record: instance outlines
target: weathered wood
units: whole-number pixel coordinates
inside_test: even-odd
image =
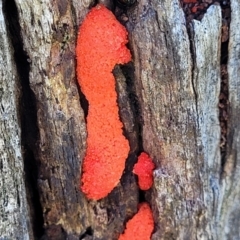
[[[136,78],[136,88],[142,112],[143,122],[143,147],[155,160],[157,167],[154,176],[154,186],[150,196],[157,227],[152,239],[210,239],[216,235],[212,213],[216,211],[215,206],[217,199],[220,171],[220,151],[219,147],[220,135],[220,129],[218,119],[218,99],[220,87],[220,48],[221,26],[221,8],[217,6],[211,6],[201,21],[192,21],[192,36],[189,40],[184,15],[178,1],[141,1],[133,13],[131,12],[128,28],[130,33],[130,40],[134,54],[134,59]]]
[[[218,235],[216,224],[218,220],[218,210],[216,206],[220,203],[219,198],[221,170],[220,141],[220,131],[218,104],[219,103],[220,85],[221,80],[220,73],[220,59],[221,37],[221,26],[222,22],[220,6],[216,6],[212,5],[207,11],[201,22],[194,20],[192,24],[192,37],[194,56],[193,82],[196,93],[197,111],[198,116],[197,121],[199,128],[199,136],[195,136],[200,138],[201,149],[198,153],[203,153],[203,160],[202,165],[197,170],[201,179],[202,185],[202,200],[205,208],[202,212],[207,223],[204,229],[198,230],[198,237],[200,238],[204,236],[207,239],[216,239]]]
[[[240,185],[239,181],[240,175],[240,153],[239,155],[240,147],[240,127],[239,123],[240,115],[240,43],[240,31],[239,27],[240,21],[239,17],[240,9],[240,2],[236,0],[231,0],[231,20],[229,38],[228,72],[229,82],[229,112],[227,144],[227,155],[223,170],[223,175],[221,183],[221,190],[220,194],[221,202],[218,207],[219,221],[218,219],[219,239],[233,239],[235,240],[240,239],[240,230],[238,226],[240,225],[240,209],[239,205],[240,199]]]
[[[19,101],[20,95],[19,84],[19,80],[13,56],[13,50],[6,26],[5,16],[3,14],[3,8],[2,1],[0,1],[0,76],[1,74],[0,83],[0,239],[14,239],[25,240],[33,238],[30,226],[30,222],[27,204],[25,187],[24,183],[23,162],[23,158],[21,146],[21,136],[19,110]]]
[[[20,0],[16,2],[23,44],[30,66],[29,79],[36,101],[39,136],[31,146],[38,166],[38,187],[44,223],[44,239],[72,239],[117,240],[119,235],[124,229],[125,222],[135,214],[139,201],[148,201],[153,211],[156,226],[152,240],[171,239],[240,239],[239,221],[240,217],[239,153],[240,80],[240,33],[239,24],[240,4],[238,0],[231,0],[232,13],[230,33],[228,66],[229,82],[229,112],[227,150],[226,159],[221,159],[220,150],[220,141],[221,133],[218,108],[221,78],[220,73],[221,28],[222,24],[221,7],[213,4],[207,11],[201,21],[193,20],[188,27],[179,0],[142,0],[130,8],[122,9],[116,8],[115,13],[129,31],[130,46],[133,57],[133,62],[125,67],[117,66],[114,71],[120,116],[124,124],[124,132],[130,143],[131,148],[125,171],[119,184],[107,197],[99,201],[88,201],[80,190],[81,167],[85,152],[87,136],[84,113],[87,114],[87,104],[80,104],[81,94],[75,78],[75,42],[79,25],[95,1],[62,0],[54,1]],[[19,89],[19,82],[12,54],[12,49],[7,32],[0,1],[0,66],[2,78],[0,82],[1,105],[0,126],[0,239],[34,239],[29,226],[23,174],[23,160],[20,143],[21,134],[18,115]],[[138,153],[143,150],[150,154],[156,165],[153,188],[140,196],[135,177],[131,172]],[[108,0],[99,0],[113,10],[113,2]]]
[[[37,118],[40,135],[38,140],[39,144],[34,152],[39,165],[38,188],[39,186],[40,199],[43,211],[45,234],[47,239],[59,239],[65,236],[69,237],[73,239],[78,239],[80,234],[84,232],[89,225],[90,218],[87,211],[86,200],[79,190],[79,178],[81,170],[80,166],[84,153],[86,133],[84,115],[80,105],[78,91],[75,80],[75,47],[76,31],[70,4],[66,1],[60,1],[56,3],[47,1],[16,1],[19,14],[19,19],[24,47],[30,61],[29,81],[36,98],[37,114]]]
[[[82,21],[92,1],[77,2],[63,1],[56,2],[27,0],[16,2],[19,13],[19,19],[24,47],[30,61],[30,85],[36,97],[37,113],[37,120],[40,134],[39,139],[39,144],[35,150],[35,156],[39,165],[38,183],[41,203],[43,210],[44,226],[46,239],[60,239],[66,237],[72,239],[86,238],[99,239],[116,239],[123,230],[125,219],[129,218],[137,211],[138,195],[136,180],[130,169],[137,158],[133,150],[129,157],[129,166],[120,183],[108,197],[98,202],[88,200],[80,190],[81,166],[85,151],[86,139],[86,134],[84,114],[80,104],[79,94],[75,77],[75,44],[78,28],[78,23]],[[119,103],[122,98],[126,99],[126,95],[119,96]],[[124,113],[129,114],[127,109],[123,109]]]
[[[114,76],[116,80],[116,89],[118,93],[118,102],[120,113],[121,121],[123,122],[124,126],[124,133],[129,141],[130,147],[130,152],[133,153],[137,153],[139,150],[139,132],[138,125],[136,119],[138,117],[134,104],[134,97],[135,90],[132,88],[134,88],[134,84],[135,83],[131,82],[133,78],[133,69],[131,65],[132,64],[128,64],[129,67],[125,67],[125,76],[120,66],[116,66],[113,72]],[[125,78],[129,78],[128,81],[128,85],[127,83],[127,79]]]

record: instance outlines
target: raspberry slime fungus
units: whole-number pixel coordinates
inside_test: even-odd
[[[117,94],[115,90],[115,80],[112,71],[116,64],[123,64],[128,62],[132,59],[130,52],[125,45],[128,42],[126,29],[117,20],[111,11],[102,5],[98,5],[92,8],[81,25],[78,36],[76,49],[77,61],[77,77],[82,91],[89,103],[89,108],[87,118],[87,145],[86,154],[83,163],[83,172],[81,182],[81,189],[89,199],[98,200],[108,195],[119,182],[125,166],[125,161],[129,152],[129,143],[122,133],[123,123],[119,120],[117,100]]]
[[[133,218],[128,221],[126,225],[126,228],[123,234],[120,235],[118,240],[150,240],[154,227],[154,222],[152,212],[149,206],[146,202],[139,204],[139,209],[137,213],[133,216]]]
[[[146,190],[150,189],[153,183],[153,170],[155,167],[154,163],[153,163],[151,158],[144,152],[142,152],[138,158],[138,162],[134,165],[133,172],[135,174],[138,176],[138,184],[140,189],[142,190]]]

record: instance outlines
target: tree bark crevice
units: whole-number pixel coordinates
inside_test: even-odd
[[[124,230],[126,222],[136,213],[139,202],[146,201],[150,204],[154,215],[155,227],[151,240],[172,239],[240,239],[239,228],[232,229],[232,224],[239,226],[239,203],[240,197],[239,174],[239,114],[240,91],[239,76],[240,33],[239,22],[240,5],[238,0],[231,0],[231,20],[229,32],[229,42],[221,42],[227,35],[224,23],[223,3],[212,5],[195,15],[196,19],[188,15],[194,4],[190,5],[190,9],[177,0],[141,0],[129,7],[123,7],[108,0],[61,0],[53,1],[41,0],[5,0],[0,2],[0,97],[0,172],[0,239],[36,239],[42,238],[48,240],[69,239],[116,240]],[[129,45],[132,55],[132,62],[125,66],[116,66],[113,72],[116,80],[116,89],[118,96],[119,115],[124,127],[123,131],[130,144],[130,151],[122,178],[116,188],[104,199],[97,201],[88,200],[80,189],[81,168],[86,148],[86,119],[88,112],[88,103],[77,84],[75,66],[75,45],[79,27],[91,7],[98,2],[106,4],[126,27],[129,33]],[[143,150],[152,157],[156,166],[154,173],[154,184],[152,189],[143,194],[138,188],[136,176],[131,172],[138,156]],[[224,110],[228,116],[225,127],[221,126],[223,113],[218,109],[221,102],[220,93],[227,87],[229,91]],[[221,133],[227,138],[223,155]],[[222,57],[227,53],[228,59]]]
[[[0,105],[1,103],[0,112],[0,177],[0,239],[33,239],[32,224],[29,218],[29,207],[26,196],[26,190],[24,178],[24,155],[22,149],[21,110],[22,89],[21,88],[21,77],[14,56],[14,43],[12,42],[11,29],[12,26],[9,22],[9,17],[7,9],[6,10],[7,1],[0,1],[0,8],[0,73],[1,77],[0,84]]]
[[[38,165],[36,157],[36,147],[38,142],[39,136],[37,122],[37,110],[35,97],[30,87],[29,78],[30,64],[28,60],[29,58],[23,48],[23,44],[17,9],[14,1],[4,1],[3,10],[5,14],[7,24],[9,31],[9,38],[11,41],[14,51],[14,60],[21,87],[20,108],[19,106],[20,119],[22,151],[24,167],[26,192],[30,213],[29,211],[34,237],[41,237],[43,234],[43,214],[41,205],[39,199],[39,193],[37,189],[37,185]]]

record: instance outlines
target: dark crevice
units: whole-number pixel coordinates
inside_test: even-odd
[[[77,84],[77,86],[80,98],[80,104],[82,109],[83,109],[85,120],[85,122],[87,122],[87,118],[89,106],[89,103],[87,99],[83,93],[79,84]]]
[[[142,119],[141,110],[137,95],[136,94],[134,82],[134,68],[133,63],[128,63],[130,64],[123,65],[120,67],[123,74],[126,80],[126,84],[127,88],[126,90],[128,94],[128,97],[132,113],[135,120],[136,130],[138,134],[138,152],[136,152],[137,155],[141,152],[143,151],[142,136],[141,134],[142,130],[142,125],[143,121]]]
[[[37,184],[38,169],[36,160],[34,156],[34,152],[36,152],[36,142],[38,138],[37,116],[37,112],[36,103],[35,97],[30,87],[29,82],[29,76],[30,66],[28,61],[28,57],[26,53],[23,49],[23,41],[21,36],[20,29],[19,18],[17,8],[14,0],[3,0],[3,10],[7,24],[8,29],[8,33],[11,40],[14,52],[14,58],[20,83],[21,93],[19,106],[20,106],[19,112],[21,123],[21,138],[23,158],[24,160],[25,182],[26,187],[28,204],[30,209],[31,222],[32,224],[34,237],[38,239],[43,233],[43,217],[42,210],[39,198],[39,194]]]
[[[223,42],[221,46],[221,64],[222,64],[226,65],[228,60],[228,45],[229,41],[225,41],[227,42]]]
[[[228,122],[228,116],[229,108],[228,110],[229,102],[229,93],[228,78],[227,65],[225,64],[221,64],[221,85],[219,99],[219,118],[221,130],[220,150],[221,152],[221,160],[222,172],[226,161],[227,146],[227,142]]]
[[[116,4],[119,8],[121,8],[125,10],[131,7],[132,7],[137,4],[137,0],[115,0]]]
[[[225,1],[221,1],[222,13],[222,25],[221,48],[221,83],[219,99],[219,119],[221,130],[220,150],[221,152],[221,159],[222,173],[226,162],[227,144],[228,123],[229,107],[229,94],[228,73],[227,69],[228,57],[229,33],[230,23],[231,19],[231,15],[230,0],[223,0]]]
[[[139,189],[139,202],[141,203],[142,202],[146,202],[145,193],[145,191]]]
[[[131,111],[133,112],[133,116],[135,120],[136,128],[137,133],[138,131],[138,150],[134,153],[139,157],[140,153],[144,151],[143,147],[142,130],[143,121],[141,111],[140,105],[136,93],[134,81],[135,81],[134,72],[134,67],[133,63],[128,63],[130,64],[123,65],[121,66],[121,70],[126,80],[126,84],[127,88],[126,90],[128,94],[128,98],[130,103]],[[146,202],[145,193],[145,192],[139,189],[138,190],[139,202]],[[135,163],[131,166],[131,172],[133,168],[133,165],[137,162],[133,162]],[[136,159],[135,161],[137,161],[137,157]]]
[[[196,53],[194,41],[192,40],[194,36],[194,33],[193,26],[190,22],[187,26],[187,30],[190,41],[189,40],[190,50],[191,58],[192,62],[191,77],[191,82],[193,90],[194,95],[195,103],[197,118],[198,120],[199,118],[198,101],[198,96],[195,83],[194,81],[195,81],[194,73],[194,69],[196,65],[196,60],[195,62],[196,57]],[[199,121],[197,121],[197,126],[199,129]],[[197,75],[196,78],[198,77]],[[197,143],[196,144],[197,146]]]
[[[85,234],[82,234],[79,238],[79,240],[83,240],[86,239],[86,240],[90,238],[91,239],[90,237],[93,236],[93,231],[91,227],[88,227],[84,233]]]
[[[119,116],[122,122],[128,122],[128,117],[134,118],[134,122],[129,122],[135,126],[131,129],[124,129],[124,133],[125,137],[129,140],[130,146],[130,153],[128,159],[126,160],[124,173],[121,178],[121,185],[125,186],[131,179],[135,181],[138,186],[138,180],[137,176],[133,176],[133,169],[134,165],[137,161],[137,159],[141,152],[143,152],[142,131],[143,120],[142,119],[141,110],[137,95],[136,94],[135,83],[134,85],[135,77],[134,73],[135,71],[134,66],[132,62],[124,65],[119,65],[114,68],[113,73],[115,78],[117,82],[116,87],[116,91],[118,95]],[[146,192],[141,190],[137,186],[134,190],[137,195],[136,204],[143,202],[148,202],[146,198]],[[132,212],[133,215],[126,215],[124,221],[124,225],[131,219],[136,212]],[[126,114],[127,108],[130,114]],[[126,84],[122,85],[123,80]],[[132,135],[133,130],[136,134]],[[124,86],[124,90],[120,89]]]

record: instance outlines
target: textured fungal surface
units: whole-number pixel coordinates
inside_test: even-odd
[[[143,190],[147,190],[152,187],[153,181],[153,170],[155,167],[154,163],[153,163],[151,158],[146,153],[142,152],[138,158],[138,162],[134,165],[133,172],[135,174],[138,176],[138,184],[140,189]]]
[[[83,164],[83,172],[81,181],[81,188],[88,198],[96,200],[107,196],[118,183],[124,169],[125,163],[129,150],[129,143],[122,133],[123,125],[119,119],[117,101],[117,94],[115,90],[115,80],[112,71],[116,64],[123,64],[129,62],[131,59],[130,51],[126,48],[127,38],[127,31],[116,19],[112,12],[107,9],[102,5],[98,5],[91,9],[80,28],[77,43],[76,53],[77,55],[77,71],[78,81],[84,94],[89,102],[89,107],[87,119],[87,146],[86,155]]]
[[[154,227],[154,222],[152,212],[148,204],[146,203],[141,203],[140,205],[139,203],[139,208],[138,212],[134,215],[134,217],[127,222],[125,231],[124,233],[120,235],[119,240],[150,240]]]

